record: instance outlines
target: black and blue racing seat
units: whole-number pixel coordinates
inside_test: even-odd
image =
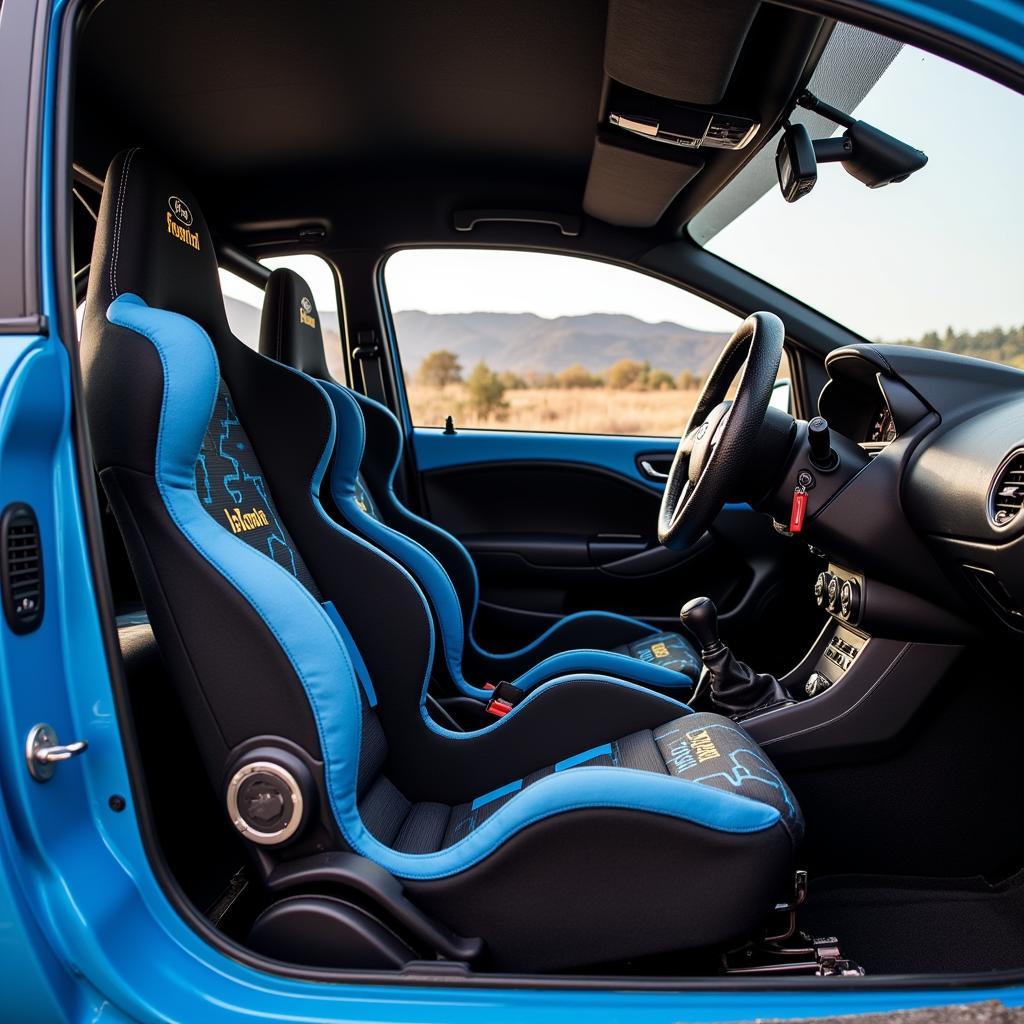
[[[403,431],[396,417],[383,405],[334,382],[326,366],[320,320],[309,285],[296,272],[283,268],[273,271],[266,286],[259,351],[309,375],[320,383],[334,404],[338,442],[326,481],[333,509],[343,524],[400,562],[418,582],[430,602],[437,623],[442,655],[438,665],[461,693],[486,700],[485,684],[509,680],[519,692],[528,692],[540,683],[568,672],[600,672],[671,693],[686,692],[699,677],[702,663],[690,643],[676,632],[663,632],[638,619],[605,611],[584,611],[566,615],[525,647],[501,654],[485,649],[473,635],[479,600],[479,582],[471,555],[456,537],[409,510],[395,494],[394,481],[403,452]]]
[[[250,941],[288,960],[352,966],[331,944],[342,916],[365,912],[329,895],[332,865],[384,893],[384,879],[436,922],[437,947],[410,946],[409,957],[435,956],[454,945],[496,969],[551,969],[666,951],[718,946],[751,932],[788,889],[803,822],[794,797],[763,752],[739,726],[716,715],[698,714],[666,695],[593,672],[568,671],[537,686],[504,717],[473,733],[452,731],[432,719],[424,702],[436,640],[423,589],[397,560],[327,515],[318,496],[337,441],[338,404],[311,378],[246,348],[228,330],[210,230],[187,188],[136,148],[116,157],[107,175],[96,233],[81,349],[85,403],[97,467],[130,556],[162,656],[196,736],[211,782],[247,847],[269,903],[253,926]],[[444,926],[483,942],[458,946]],[[403,941],[393,929],[379,934],[380,943]]]

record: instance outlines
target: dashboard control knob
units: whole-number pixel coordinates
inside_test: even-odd
[[[813,697],[823,692],[831,686],[831,680],[822,674],[814,671],[809,677],[805,686],[805,691],[808,697]]]
[[[823,571],[818,575],[814,585],[814,595],[816,603],[819,607],[825,607],[827,600],[827,591],[829,580],[832,578],[830,573]]]
[[[816,416],[809,421],[807,427],[807,439],[810,452],[810,459],[813,465],[824,472],[835,468],[838,463],[838,457],[832,448],[828,423],[822,416]]]
[[[841,582],[837,576],[829,575],[826,592],[827,596],[827,610],[831,612],[837,612],[839,605],[839,601]]]
[[[840,613],[842,618],[848,621],[856,621],[860,611],[860,586],[856,580],[846,580],[842,585],[840,593]]]

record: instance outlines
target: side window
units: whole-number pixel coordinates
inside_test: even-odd
[[[320,317],[328,368],[335,379],[345,382],[346,374],[342,342],[343,323],[339,311],[339,298],[335,275],[325,260],[317,255],[304,254],[269,258],[260,261],[270,270],[285,267],[301,275],[310,286]],[[264,294],[263,290],[224,268],[219,271],[229,325],[233,333],[250,348],[258,348]]]
[[[632,270],[580,257],[498,250],[414,249],[398,252],[387,261],[384,276],[414,426],[442,426],[449,414],[458,426],[532,431],[653,436],[677,436],[697,399],[704,378],[739,321],[736,316],[680,288]]]

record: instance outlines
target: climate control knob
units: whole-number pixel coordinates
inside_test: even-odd
[[[840,593],[840,614],[843,619],[849,621],[856,621],[860,611],[860,587],[856,580],[846,580],[842,585]]]
[[[826,591],[827,599],[826,604],[827,610],[834,613],[839,610],[840,593],[841,583],[840,579],[833,575],[829,575]]]
[[[831,578],[831,574],[824,571],[817,576],[814,586],[814,595],[816,603],[819,607],[824,607],[828,599],[827,594],[828,583]]]

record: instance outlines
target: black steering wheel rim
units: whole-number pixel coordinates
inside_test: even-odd
[[[740,481],[766,416],[782,356],[786,330],[780,318],[770,312],[757,312],[744,319],[725,346],[707,379],[676,451],[662,499],[658,521],[658,542],[672,549],[685,548],[704,533]],[[738,391],[730,404],[724,400],[730,385],[739,373]]]

